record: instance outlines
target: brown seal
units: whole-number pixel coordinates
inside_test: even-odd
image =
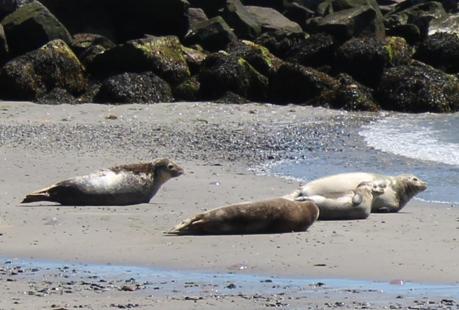
[[[317,206],[311,201],[293,201],[282,198],[276,198],[268,200],[242,203],[218,208],[199,214],[191,218],[187,219],[166,234],[181,235],[210,235],[233,234],[255,234],[278,233],[294,232],[305,231],[318,218],[319,210]]]
[[[59,182],[46,188],[27,195],[21,203],[27,203],[41,201],[48,201],[55,202],[65,205],[127,205],[144,203],[148,203],[162,185],[171,178],[179,176],[183,173],[183,169],[171,160],[167,159],[159,159],[149,163],[142,163],[123,165],[101,170],[88,175],[80,176]]]

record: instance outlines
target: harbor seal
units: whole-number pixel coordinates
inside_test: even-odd
[[[230,205],[214,209],[197,215],[184,221],[165,234],[174,235],[211,235],[234,234],[255,234],[280,233],[306,231],[309,226],[318,218],[319,212],[318,206],[311,201],[294,201],[281,198],[274,198],[274,199]]]
[[[349,192],[357,187],[357,185],[363,182],[384,182],[386,186],[384,193],[373,200],[371,212],[397,212],[405,206],[408,201],[420,192],[424,191],[427,187],[427,183],[413,175],[386,176],[385,175],[361,172],[355,172],[353,173],[346,173],[333,175],[317,179],[307,183],[298,190],[284,197],[290,199],[294,199],[301,196],[307,196],[320,195],[329,198],[335,198]]]
[[[28,194],[21,203],[27,203],[41,201],[48,201],[55,202],[65,205],[127,205],[144,203],[148,203],[164,183],[170,179],[178,176],[183,173],[183,169],[171,160],[167,159],[159,159],[149,163],[140,163],[116,166],[111,168],[100,170],[94,173],[65,180],[38,191]]]
[[[347,220],[366,219],[370,215],[372,203],[374,198],[384,193],[385,183],[381,182],[374,183],[372,182],[363,182],[357,186],[357,188],[349,193],[337,198],[328,198],[320,195],[304,196],[298,197],[303,200],[306,199],[314,202],[319,207],[320,213],[318,220]]]

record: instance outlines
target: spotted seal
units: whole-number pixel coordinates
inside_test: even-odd
[[[372,203],[374,198],[384,193],[385,186],[385,182],[362,182],[352,192],[336,198],[328,198],[318,195],[298,197],[302,200],[306,199],[314,202],[319,207],[320,213],[318,220],[347,220],[366,219],[370,215]]]
[[[278,233],[294,232],[305,231],[318,218],[319,212],[318,206],[311,201],[294,201],[282,198],[274,198],[274,199],[230,205],[214,209],[197,215],[184,221],[165,234],[178,235],[199,235],[244,234],[255,234]]]
[[[420,192],[424,191],[427,187],[427,183],[415,176],[406,174],[395,176],[389,176],[378,174],[359,172],[353,173],[346,173],[333,175],[317,179],[307,183],[298,190],[284,197],[290,199],[294,199],[301,196],[309,196],[318,195],[330,198],[335,198],[349,192],[357,187],[357,185],[363,182],[384,182],[386,186],[384,193],[373,200],[371,212],[397,212],[405,206],[408,201]]]
[[[101,170],[84,176],[79,176],[59,182],[51,186],[26,195],[22,203],[27,203],[41,201],[48,201],[55,202],[65,205],[127,205],[144,203],[148,203],[157,192],[162,185],[171,178],[179,176],[183,173],[183,169],[171,160],[167,159],[159,159],[152,162],[123,165]]]

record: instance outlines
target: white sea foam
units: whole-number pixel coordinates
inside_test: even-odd
[[[459,118],[457,114],[449,115],[442,115],[426,114],[421,116],[401,115],[388,117],[365,126],[359,133],[365,140],[368,145],[378,150],[415,159],[432,161],[452,165],[459,166],[459,143],[457,138],[459,134]],[[445,139],[445,135],[454,138],[449,140]],[[445,126],[448,128],[441,128]]]

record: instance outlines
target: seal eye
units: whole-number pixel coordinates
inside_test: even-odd
[[[173,170],[174,169],[174,165],[172,164],[168,164],[167,168],[169,169],[167,170]]]
[[[418,181],[418,178],[414,177],[411,179],[416,182]]]

